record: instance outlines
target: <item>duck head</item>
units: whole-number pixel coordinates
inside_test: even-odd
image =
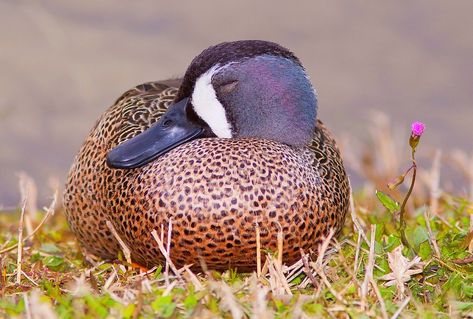
[[[112,149],[107,155],[108,167],[125,169],[143,166],[176,147],[197,138],[209,137],[228,138],[240,138],[249,137],[267,139],[298,147],[307,145],[311,139],[315,127],[317,112],[317,101],[316,94],[305,71],[300,62],[290,51],[272,42],[253,40],[246,40],[219,44],[206,49],[192,61],[184,76],[174,103],[158,121],[144,132]]]

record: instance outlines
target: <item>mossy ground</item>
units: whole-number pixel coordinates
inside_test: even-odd
[[[407,235],[422,261],[413,266],[420,271],[405,280],[403,294],[398,285],[386,286],[387,281],[380,278],[393,271],[387,255],[400,245],[400,237],[392,215],[377,200],[373,193],[357,193],[355,197],[356,217],[366,238],[362,236],[349,215],[342,233],[325,253],[324,260],[313,261],[289,270],[277,268],[277,258],[273,259],[268,271],[259,278],[254,274],[240,274],[233,271],[200,273],[196,274],[181,268],[181,279],[159,267],[146,274],[142,270],[131,267],[118,255],[116,262],[87,262],[71,232],[60,209],[41,228],[31,240],[26,240],[23,246],[20,283],[17,283],[17,249],[1,254],[0,303],[0,317],[49,318],[56,316],[63,318],[103,318],[112,317],[135,318],[190,318],[232,318],[307,318],[316,317],[365,318],[398,316],[405,317],[440,318],[473,315],[473,261],[469,259],[471,245],[470,220],[471,206],[467,200],[444,194],[439,198],[437,214],[426,218],[425,210],[430,207],[422,205],[422,199],[413,198],[417,208],[409,211]],[[16,243],[20,216],[18,213],[0,214],[0,247],[8,247]],[[374,241],[371,280],[369,254],[371,241]],[[412,261],[414,255],[405,247],[402,254]],[[438,243],[440,256],[436,255],[432,238]],[[428,221],[433,237],[429,236]]]

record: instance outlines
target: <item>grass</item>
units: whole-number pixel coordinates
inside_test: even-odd
[[[426,220],[427,206],[414,210],[407,222],[407,236],[410,243],[418,249],[420,260],[411,268],[420,270],[397,285],[387,286],[383,277],[393,272],[393,268],[401,267],[400,272],[407,272],[401,265],[390,265],[388,255],[395,252],[401,241],[390,214],[373,200],[373,195],[360,193],[355,196],[357,220],[366,236],[356,230],[350,216],[338,241],[332,241],[323,254],[325,258],[298,264],[291,268],[285,267],[280,268],[276,257],[270,257],[271,262],[264,267],[260,278],[255,274],[239,274],[234,272],[195,274],[186,268],[178,270],[179,278],[171,272],[166,274],[161,266],[146,272],[129,266],[123,259],[112,263],[100,261],[87,262],[66,224],[63,214],[59,211],[29,240],[24,242],[20,281],[17,282],[17,249],[1,255],[0,316],[14,316],[31,317],[32,313],[40,311],[40,317],[85,318],[122,317],[126,318],[155,317],[173,318],[178,317],[288,318],[297,317],[357,317],[361,318],[403,316],[431,318],[466,315],[473,312],[473,263],[468,248],[471,244],[469,204],[465,199],[445,195],[441,198],[439,213],[442,217],[432,216]],[[1,214],[3,247],[17,243],[15,235],[9,239],[10,235],[17,233],[19,214]],[[428,233],[433,235],[440,251],[437,257]],[[408,259],[413,259],[405,247],[404,252]]]
[[[382,189],[400,202],[408,187],[402,184],[400,190],[389,191],[384,187],[386,170],[373,174],[376,158],[358,166],[371,186],[355,191],[353,208],[339,237],[326,239],[312,259],[306,256],[290,267],[282,264],[277,253],[260,251],[268,257],[255,273],[242,274],[231,271],[194,273],[187,268],[177,269],[171,264],[147,270],[136,268],[120,254],[114,262],[105,262],[83,253],[69,230],[60,206],[55,204],[38,214],[35,205],[25,203],[16,213],[0,214],[0,317],[41,318],[195,318],[310,318],[314,317],[353,318],[449,318],[473,316],[473,239],[472,224],[473,204],[465,198],[441,191],[439,173],[440,156],[433,156],[431,170],[420,169],[419,176],[427,177],[417,185],[407,206],[405,235],[412,249],[402,246],[396,209],[386,209],[375,194],[375,189]],[[382,200],[389,207],[398,207],[399,203],[388,203]],[[394,172],[404,164],[400,159],[398,167],[394,165]],[[23,182],[23,192],[29,188]],[[163,246],[162,253],[168,254]]]

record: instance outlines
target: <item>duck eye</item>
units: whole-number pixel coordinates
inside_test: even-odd
[[[168,119],[164,121],[162,125],[165,127],[168,127],[172,125],[173,123],[173,121],[169,119]]]
[[[222,94],[228,94],[232,92],[236,89],[238,84],[238,80],[234,80],[229,82],[224,83],[219,86],[219,92]]]

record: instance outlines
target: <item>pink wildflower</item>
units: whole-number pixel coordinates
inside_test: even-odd
[[[416,137],[420,137],[423,133],[425,129],[425,124],[421,122],[417,121],[413,123],[412,124],[411,128],[412,132],[412,135]]]

